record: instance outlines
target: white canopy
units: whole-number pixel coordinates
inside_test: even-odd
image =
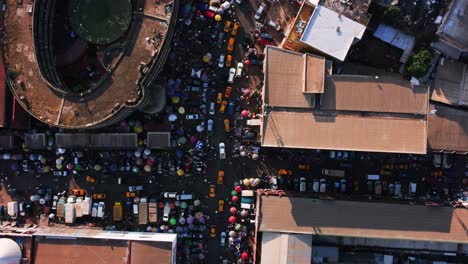
[[[8,238],[0,238],[0,264],[19,264],[22,257],[22,253],[20,248],[18,244],[14,241]]]

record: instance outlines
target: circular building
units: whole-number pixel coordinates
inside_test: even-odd
[[[22,258],[22,252],[18,244],[14,241],[8,238],[0,238],[0,264],[19,264]]]
[[[158,109],[165,103],[164,89],[158,83],[158,76],[166,60],[170,47],[170,41],[177,16],[178,0],[153,1],[131,0],[35,0],[31,8],[18,6],[15,0],[8,0],[4,23],[8,41],[4,43],[3,56],[6,72],[6,80],[18,102],[34,117],[50,125],[66,128],[93,128],[106,126],[124,119],[136,109],[151,111]]]

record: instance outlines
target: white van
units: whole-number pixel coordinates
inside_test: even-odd
[[[177,195],[176,199],[180,201],[181,200],[192,200],[193,198],[192,194],[180,194],[182,195]]]
[[[138,203],[133,203],[133,213],[134,215],[138,215],[139,213],[139,207]]]
[[[241,206],[239,206],[243,209],[248,209],[246,210],[250,209],[254,209],[255,208],[255,204],[241,203]]]
[[[8,209],[8,214],[12,219],[16,219],[18,215],[18,202],[14,201],[13,202],[9,202],[7,207]]]
[[[242,190],[241,195],[243,197],[252,197],[254,196],[254,192],[251,190]]]
[[[105,203],[101,201],[101,203],[100,201],[98,205],[97,216],[99,218],[104,218],[105,210]]]
[[[234,77],[236,73],[236,69],[232,67],[233,68],[230,68],[229,72],[229,76],[227,82],[231,84],[234,82]]]
[[[237,65],[236,74],[235,72],[235,77],[241,77],[242,75],[243,67],[243,63],[241,62],[240,61]]]
[[[306,180],[303,176],[301,179],[300,177],[300,182],[299,191],[302,192],[306,192]]]
[[[93,203],[91,215],[93,217],[97,217],[98,207],[98,203]]]
[[[176,198],[177,196],[177,192],[165,192],[163,195],[164,198]]]

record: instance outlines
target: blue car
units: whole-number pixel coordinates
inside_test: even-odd
[[[235,112],[235,103],[234,101],[230,101],[228,105],[228,107],[227,111],[228,115],[233,116]]]

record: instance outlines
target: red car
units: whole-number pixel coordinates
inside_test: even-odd
[[[232,87],[231,86],[227,86],[224,94],[225,98],[229,98],[232,91]]]
[[[258,44],[260,45],[267,46],[265,45],[270,45],[275,46],[273,42],[272,41],[261,38],[260,37],[257,41]]]

